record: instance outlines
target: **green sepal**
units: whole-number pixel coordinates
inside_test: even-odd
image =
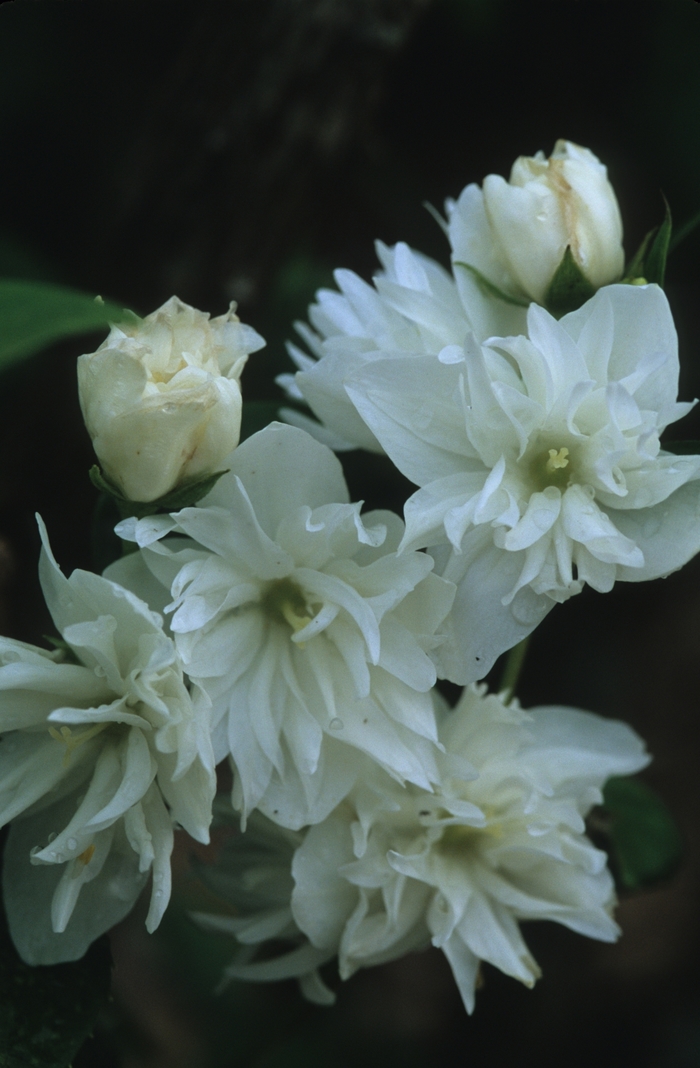
[[[664,197],[665,211],[665,218],[661,225],[650,230],[645,236],[633,258],[627,266],[622,281],[629,284],[638,284],[655,283],[663,288],[664,284],[666,263],[670,245],[672,232],[672,219],[669,205]]]
[[[0,937],[2,944],[0,955],[0,1068],[69,1068],[73,1059],[93,1030],[99,1014],[107,1004],[110,996],[111,958],[108,939],[105,935],[93,944],[84,958],[75,962],[49,966],[29,966],[20,959],[4,928]]]
[[[454,266],[460,267],[467,270],[473,275],[480,286],[486,294],[509,304],[521,307],[528,308],[531,302],[527,298],[523,298],[510,295],[499,288],[477,269],[468,263],[453,260]]]
[[[651,789],[635,778],[612,777],[603,789],[602,819],[599,828],[609,842],[611,866],[620,887],[627,890],[634,890],[652,885],[671,876],[679,866],[683,853],[683,840],[679,830],[667,807]]]
[[[93,484],[100,492],[108,494],[115,500],[122,518],[135,517],[139,519],[162,512],[174,512],[194,505],[211,491],[221,477],[228,473],[228,469],[217,472],[204,478],[183,483],[167,494],[150,502],[141,502],[129,501],[110,480],[105,477],[97,465],[93,465],[89,472],[89,476]]]
[[[570,246],[567,246],[561,261],[552,279],[544,299],[544,305],[551,314],[560,317],[572,311],[576,310],[595,294],[596,288],[585,276],[573,256]]]
[[[696,440],[689,440],[685,441],[661,441],[661,449],[667,452],[677,455],[700,455],[700,441]]]

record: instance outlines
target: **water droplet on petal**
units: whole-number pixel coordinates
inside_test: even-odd
[[[56,832],[50,832],[48,836],[48,843],[50,843],[55,840],[57,836]]]
[[[56,854],[55,855],[56,863],[63,863],[64,859],[64,857],[62,853],[58,853]]]
[[[163,894],[162,890],[159,889],[155,891],[155,895],[153,895],[157,898],[161,898]]]
[[[329,729],[335,731],[341,731],[344,727],[343,721],[339,718],[335,717],[330,721],[329,725]]]
[[[67,847],[70,851],[74,851],[77,847],[77,840],[71,837],[67,841]]]

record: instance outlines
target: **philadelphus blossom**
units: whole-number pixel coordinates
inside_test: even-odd
[[[460,585],[451,618],[454,639],[439,651],[441,670],[454,681],[465,683],[483,676],[493,662],[494,652],[507,649],[531,630],[554,604],[580,591],[585,582],[604,593],[618,580],[640,581],[668,574],[686,563],[700,548],[700,456],[675,456],[661,449],[658,438],[667,425],[688,412],[693,404],[676,403],[679,370],[676,333],[666,297],[657,286],[607,286],[579,309],[558,321],[533,303],[527,315],[528,336],[491,338],[483,346],[468,338],[463,346],[449,346],[436,356],[378,360],[366,365],[347,386],[356,408],[400,470],[421,488],[406,502],[403,550],[432,545],[442,575]]]
[[[481,189],[473,183],[465,188],[457,201],[446,202],[453,259],[458,264],[467,264],[506,294],[545,303],[547,291],[568,247],[586,279],[597,288],[619,280],[623,272],[622,223],[618,204],[604,165],[587,149],[560,139],[548,160],[541,151],[533,157],[518,157],[513,166],[509,182],[497,175],[486,176]],[[458,281],[470,292],[474,282],[458,275]]]
[[[239,322],[233,303],[228,313],[214,319],[174,297],[145,319],[113,326],[108,337],[95,353],[83,355],[78,359],[78,383],[83,416],[104,473],[130,501],[149,502],[160,498],[184,481],[197,480],[216,472],[239,441],[241,414],[240,376],[249,354],[263,347],[266,342],[250,327]]]
[[[277,380],[294,400],[306,402],[321,421],[323,427],[296,410],[284,409],[284,419],[305,429],[337,451],[360,447],[380,453],[383,447],[357,413],[346,393],[345,382],[365,364],[382,356],[409,357],[428,354],[437,355],[445,346],[462,343],[466,334],[473,331],[482,340],[495,333],[521,332],[525,326],[525,309],[489,297],[478,284],[466,282],[459,290],[453,278],[440,265],[401,242],[391,248],[377,241],[376,248],[383,270],[374,277],[374,289],[349,270],[337,270],[334,276],[341,292],[321,289],[309,311],[310,326],[299,322],[295,326],[313,355],[307,355],[291,342],[287,348],[300,373],[279,376]]]
[[[146,926],[151,932],[159,923],[170,897],[170,858],[175,820],[200,842],[207,842],[215,782],[208,718],[195,712],[172,640],[163,633],[161,618],[130,592],[98,575],[77,570],[66,580],[52,556],[42,526],[41,582],[48,606],[66,649],[52,652],[0,637],[0,825],[13,820],[4,859],[4,898],[12,936],[23,959],[34,965],[80,958],[92,941],[129,912],[151,872],[154,880]]]
[[[202,928],[234,936],[243,946],[237,958],[223,974],[227,979],[239,978],[237,965],[244,964],[246,978],[257,982],[293,977],[298,979],[304,997],[318,1004],[333,1004],[335,996],[322,981],[317,968],[335,957],[335,951],[313,947],[295,923],[291,908],[291,897],[294,886],[291,871],[292,858],[304,839],[303,832],[282,828],[257,812],[252,812],[245,834],[227,840],[220,851],[215,865],[199,865],[196,870],[203,883],[215,894],[236,910],[236,916],[198,914],[194,917]],[[290,943],[294,946],[284,959],[248,963],[257,944],[268,938]],[[217,813],[220,823],[231,822],[232,813],[221,806]]]
[[[361,751],[368,754],[398,778],[427,786],[436,779],[436,731],[430,691],[437,674],[431,655],[442,639],[435,634],[449,612],[455,586],[431,573],[434,561],[423,552],[396,553],[404,525],[390,512],[376,512],[360,517],[360,504],[350,504],[339,461],[332,452],[299,429],[274,423],[242,444],[231,457],[231,469],[201,505],[172,515],[122,523],[118,530],[144,547],[143,560],[173,593],[171,626],[185,669],[211,699],[216,760],[230,753],[235,767],[233,801],[245,816],[256,806],[282,824],[295,828],[321,820],[345,796],[356,778]],[[159,542],[167,534],[186,534],[191,541],[172,538]]]
[[[206,926],[228,931],[250,945],[270,937],[308,940],[276,960],[236,962],[226,970],[230,978],[270,979],[307,974],[311,967],[337,953],[341,978],[348,979],[357,969],[394,959],[431,943],[446,953],[467,1011],[472,1012],[479,964],[484,960],[531,987],[540,973],[520,933],[519,920],[552,919],[579,933],[605,941],[614,941],[620,932],[612,917],[614,886],[604,855],[585,836],[584,816],[602,799],[601,789],[608,777],[636,772],[648,762],[641,739],[624,724],[566,707],[539,707],[526,712],[472,686],[453,712],[442,712],[439,735],[446,752],[440,756],[441,786],[432,794],[411,786],[404,788],[368,768],[362,784],[324,822],[309,829],[293,856],[291,867],[294,884],[288,910],[280,892],[289,881],[279,881],[280,899],[260,898],[256,915],[249,897],[242,920],[203,918]],[[229,899],[233,866],[230,859],[212,887]],[[233,841],[229,853],[246,844]],[[290,913],[297,927],[290,932]]]

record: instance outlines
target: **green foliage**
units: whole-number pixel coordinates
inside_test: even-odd
[[[33,967],[22,962],[12,944],[7,931],[3,928],[0,938],[2,944],[0,956],[0,1068],[68,1068],[77,1052],[91,1033],[100,1012],[108,1002],[111,976],[111,958],[107,937],[96,941],[82,960],[59,965]]]
[[[611,848],[611,862],[619,883],[624,889],[633,890],[648,886],[670,876],[679,865],[683,851],[683,841],[679,830],[667,807],[655,793],[636,778],[612,777],[604,788],[603,810],[606,822],[606,832]]]
[[[650,283],[655,283],[663,288],[665,279],[665,268],[671,240],[672,228],[672,219],[669,206],[664,198],[665,208],[665,217],[663,223],[647,233],[637,251],[625,270],[624,282],[633,283],[638,280]]]
[[[561,261],[555,273],[545,296],[544,304],[548,311],[558,317],[577,309],[593,296],[596,290],[592,283],[587,279],[573,257],[570,246],[567,246]]]
[[[217,482],[228,470],[223,470],[200,479],[184,482],[167,494],[150,502],[134,502],[125,497],[113,483],[105,477],[97,465],[93,465],[89,472],[89,477],[97,489],[113,498],[123,518],[135,516],[141,518],[161,512],[173,512],[195,504],[212,490]]]
[[[529,307],[530,301],[525,298],[517,297],[508,294],[502,290],[493,283],[476,268],[469,264],[459,261],[454,261],[454,266],[463,268],[470,272],[474,277],[484,292],[490,296],[510,304],[523,307]]]
[[[0,370],[25,357],[29,356],[65,337],[95,331],[114,321],[122,321],[128,314],[119,305],[95,299],[88,294],[62,286],[40,282],[0,279]]]

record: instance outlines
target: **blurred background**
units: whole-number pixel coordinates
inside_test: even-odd
[[[0,276],[65,282],[147,314],[173,294],[216,315],[236,299],[241,317],[268,338],[268,347],[251,358],[243,380],[246,399],[277,401],[273,375],[290,367],[283,344],[319,286],[332,284],[332,269],[344,265],[369,278],[376,267],[372,240],[403,240],[447,264],[448,245],[423,203],[436,206],[488,172],[507,174],[516,155],[550,150],[559,136],[587,145],[606,163],[623,211],[628,256],[663,215],[663,192],[679,225],[700,211],[700,5],[692,0],[175,0],[74,2],[17,0],[0,8]],[[616,946],[600,946],[547,923],[524,930],[545,975],[533,992],[487,968],[474,1017],[466,1018],[446,963],[435,950],[358,975],[340,989],[335,1009],[304,1004],[293,983],[267,987],[233,985],[216,998],[211,994],[232,947],[194,929],[186,910],[204,903],[190,864],[191,843],[178,843],[179,893],[158,934],[149,938],[136,914],[113,933],[114,1000],[73,1068],[297,1068],[499,1064],[689,1068],[700,1063],[700,559],[665,581],[619,585],[604,599],[588,591],[552,612],[533,638],[519,689],[523,704],[568,703],[627,720],[646,738],[656,759],[643,777],[667,802],[685,836],[684,864],[666,884],[623,898],[618,916],[625,935]],[[92,566],[91,523],[97,495],[86,475],[93,458],[76,399],[74,359],[103,340],[99,335],[58,345],[5,373],[0,381],[0,632],[37,643],[50,628],[37,583],[35,510],[43,514],[63,569]],[[669,260],[667,289],[681,336],[682,400],[700,395],[700,228],[680,244]],[[353,495],[399,508],[409,488],[392,479],[388,464],[353,453],[344,458]],[[700,439],[700,417],[693,412],[672,436]]]

